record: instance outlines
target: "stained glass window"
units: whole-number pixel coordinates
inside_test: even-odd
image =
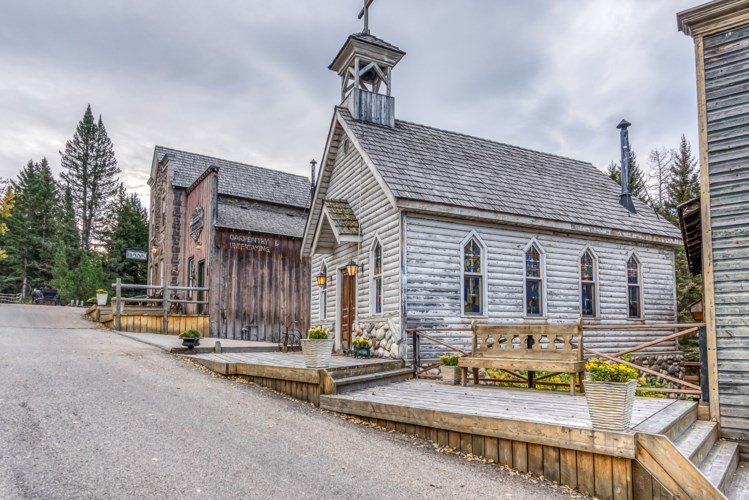
[[[319,313],[320,319],[323,320],[327,319],[327,284],[327,279],[324,284],[320,288],[319,304],[320,308]],[[321,269],[320,274],[327,276],[327,267],[323,262]]]
[[[372,291],[372,308],[375,314],[379,314],[382,313],[382,248],[380,243],[377,240],[372,248],[372,279],[371,283]]]
[[[475,238],[471,238],[463,247],[463,310],[464,314],[473,315],[482,314],[483,310],[483,281],[482,248],[479,242]]]
[[[628,317],[637,319],[641,317],[642,312],[641,301],[641,292],[640,269],[639,263],[634,255],[629,258],[627,265],[628,300]]]
[[[583,316],[590,317],[596,316],[596,287],[595,258],[589,250],[584,253],[580,259],[581,298],[581,311]]]
[[[525,311],[527,316],[543,316],[543,278],[541,254],[536,246],[532,245],[525,253]]]

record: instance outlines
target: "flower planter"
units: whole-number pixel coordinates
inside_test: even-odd
[[[369,358],[371,357],[370,350],[370,346],[368,345],[365,347],[360,347],[354,346],[353,349],[353,356],[356,358]]]
[[[585,395],[587,400],[590,418],[594,429],[621,431],[627,430],[630,425],[635,394],[637,383],[637,379],[626,382],[585,381]]]
[[[442,383],[449,385],[458,385],[460,382],[460,375],[461,371],[459,367],[455,366],[450,366],[444,365],[440,367],[442,380]]]
[[[334,339],[302,339],[300,340],[304,357],[305,366],[308,368],[325,368],[329,366],[332,354],[334,343]]]
[[[200,345],[199,338],[183,338],[182,341],[182,345],[188,348],[189,351],[193,350],[193,348]]]
[[[106,306],[108,297],[108,293],[97,293],[96,296],[96,301],[98,306]]]

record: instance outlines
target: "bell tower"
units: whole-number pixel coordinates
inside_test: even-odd
[[[400,49],[370,34],[368,22],[368,10],[374,0],[364,0],[364,5],[358,17],[365,19],[362,32],[350,35],[328,68],[341,76],[341,105],[347,107],[355,119],[391,127],[395,126],[394,98],[391,94],[392,88],[392,69],[406,53]]]

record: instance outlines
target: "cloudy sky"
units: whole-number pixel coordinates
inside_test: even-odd
[[[360,31],[359,0],[177,0],[82,1],[0,0],[0,177],[13,177],[26,161],[46,156],[59,172],[60,153],[89,102],[107,125],[127,187],[146,197],[148,173],[155,144],[307,175],[309,159],[321,157],[333,107],[339,100],[339,77],[326,68],[349,33]],[[394,72],[393,90],[398,118],[589,161],[602,168],[618,157],[618,134],[615,126],[623,116],[633,123],[630,140],[642,161],[653,147],[676,145],[682,132],[696,145],[696,101],[692,40],[676,31],[675,12],[699,4],[701,0],[376,0],[370,13],[371,32],[408,52]]]

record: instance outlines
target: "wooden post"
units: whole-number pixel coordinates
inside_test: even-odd
[[[164,281],[162,291],[163,318],[162,321],[162,334],[168,334],[168,327],[169,319],[168,321],[169,313],[169,289],[165,279]]]
[[[121,302],[121,278],[118,277],[116,280],[115,289],[116,293],[115,304],[115,330],[120,330],[121,326],[121,307],[122,309]]]

